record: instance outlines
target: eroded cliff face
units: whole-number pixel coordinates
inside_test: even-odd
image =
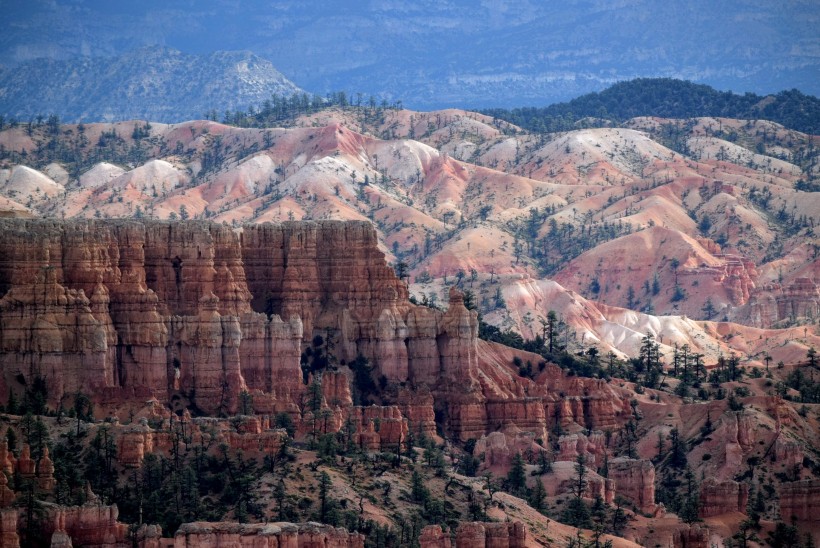
[[[254,524],[195,522],[183,524],[175,535],[173,547],[178,548],[191,548],[203,546],[252,546],[260,548],[277,548],[287,546],[320,546],[326,548],[364,548],[364,536],[359,533],[350,533],[343,529],[316,523],[297,524],[285,523]]]
[[[820,517],[817,512],[818,504],[820,504],[820,482],[816,479],[798,481],[782,484],[778,490],[781,518],[785,520],[791,520],[815,522],[820,521]]]
[[[296,411],[306,389],[300,367],[301,350],[318,334],[333,342],[335,356],[341,364],[365,355],[375,367],[374,377],[426,389],[420,399],[431,408],[420,409],[413,398],[404,396],[400,407],[431,431],[433,396],[452,394],[449,416],[455,429],[481,435],[487,421],[483,409],[475,424],[459,417],[469,416],[470,405],[484,405],[478,380],[477,319],[454,291],[447,313],[410,304],[406,285],[396,277],[378,248],[375,229],[367,222],[300,222],[252,226],[239,230],[208,222],[186,222],[3,220],[0,228],[0,342],[3,391],[20,388],[37,376],[47,378],[53,405],[64,393],[89,392],[101,404],[156,397],[160,402],[185,401],[207,415],[237,411],[239,393],[250,392],[257,412]]]
[[[700,503],[699,516],[704,517],[710,517],[731,512],[738,512],[745,513],[748,501],[748,485],[730,480],[720,481],[710,477],[702,482],[700,490]]]
[[[464,522],[460,523],[452,541],[450,535],[442,531],[441,527],[437,525],[431,525],[424,528],[420,538],[420,547],[425,548],[527,548],[537,544],[530,539],[526,525],[518,521],[503,523],[475,522]]]
[[[0,392],[19,391],[37,376],[47,379],[52,408],[64,394],[89,393],[102,409],[153,398],[162,405],[213,416],[238,412],[243,391],[251,395],[254,412],[269,415],[285,411],[303,422],[312,420],[304,402],[310,379],[304,376],[299,359],[318,334],[331,345],[340,370],[325,372],[322,406],[333,412],[322,421],[332,431],[353,419],[372,448],[404,442],[410,433],[433,435],[437,415],[446,429],[463,441],[511,424],[546,441],[549,428],[558,420],[563,428],[616,429],[629,416],[628,397],[599,380],[570,378],[551,365],[534,382],[518,377],[509,365],[508,349],[478,340],[477,313],[466,309],[460,292],[451,289],[446,312],[409,303],[407,287],[384,261],[373,226],[366,222],[319,221],[253,225],[238,229],[210,222],[108,221],[70,221],[11,219],[0,222]],[[373,367],[372,379],[398,387],[383,409],[354,409],[351,391],[354,376],[345,366],[363,355]],[[372,422],[392,428],[373,435]]]
[[[646,514],[652,514],[656,511],[655,496],[655,469],[650,460],[640,460],[620,457],[609,460],[609,477],[614,481],[617,494],[622,496],[631,502],[642,512]]]
[[[747,306],[740,308],[736,314],[737,319],[757,327],[769,328],[775,326],[780,322],[802,318],[816,318],[820,312],[820,288],[810,277],[797,277],[788,286],[777,283],[766,284],[752,294]]]

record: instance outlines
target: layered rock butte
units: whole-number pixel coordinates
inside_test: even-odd
[[[332,341],[340,364],[362,355],[376,365],[376,376],[410,390],[430,391],[433,399],[397,397],[396,405],[404,410],[404,416],[431,430],[432,405],[445,410],[449,426],[460,439],[482,436],[494,422],[545,427],[551,404],[506,379],[481,378],[481,365],[488,366],[493,354],[477,338],[477,315],[465,308],[454,290],[447,312],[410,304],[406,287],[384,262],[371,224],[364,222],[302,222],[249,226],[239,230],[208,222],[173,223],[126,221],[88,221],[4,220],[0,226],[0,293],[0,363],[3,375],[0,391],[21,389],[20,380],[46,377],[54,406],[62,395],[86,390],[102,406],[154,398],[167,405],[179,400],[206,414],[235,413],[241,391],[250,392],[257,413],[297,412],[306,388],[300,367],[301,350],[318,334]],[[328,400],[351,401],[349,381],[335,382],[331,372],[324,388]],[[624,404],[616,399],[590,420],[613,425]],[[566,410],[567,416],[584,415],[580,407]]]
[[[427,384],[439,392],[455,382],[469,393],[478,393],[475,314],[455,305],[447,314],[409,304],[405,286],[385,263],[369,223],[318,222],[252,226],[238,231],[213,223],[3,221],[0,270],[2,362],[5,390],[18,373],[28,380],[37,374],[49,379],[54,397],[87,389],[102,403],[149,397],[168,403],[172,394],[182,394],[205,413],[235,412],[240,391],[251,391],[261,411],[293,410],[304,387],[299,362],[303,343],[320,333],[335,339],[338,359],[350,361],[360,354],[369,358],[389,381]]]
[[[601,380],[567,377],[555,366],[546,367],[539,383],[513,375],[504,347],[477,339],[477,314],[464,308],[459,291],[452,290],[447,312],[409,303],[407,287],[385,263],[370,223],[328,221],[254,225],[236,229],[210,222],[0,220],[0,339],[1,393],[22,389],[21,380],[45,377],[54,407],[63,395],[87,391],[100,405],[114,408],[123,401],[142,402],[153,397],[165,405],[184,405],[208,415],[236,413],[241,392],[251,393],[255,412],[269,414],[284,411],[298,416],[307,384],[299,364],[302,352],[317,334],[332,342],[340,365],[362,355],[375,365],[374,377],[397,387],[395,415],[432,434],[434,409],[448,418],[445,425],[458,439],[476,438],[510,424],[547,438],[550,420],[598,429],[617,428],[629,416],[628,391],[615,389]],[[327,373],[322,387],[326,401],[351,406],[350,380],[343,370]]]

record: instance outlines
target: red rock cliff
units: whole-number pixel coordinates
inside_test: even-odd
[[[523,523],[516,521],[504,523],[466,522],[460,523],[455,535],[455,542],[452,542],[449,535],[443,532],[440,526],[434,525],[425,527],[420,538],[420,544],[422,548],[526,548],[536,544],[530,542],[527,528]]]
[[[820,481],[813,479],[805,480],[782,484],[778,490],[780,505],[780,517],[785,521],[789,521],[795,518],[800,521],[808,521],[815,522],[820,521],[817,510],[820,505]]]
[[[397,278],[378,249],[375,229],[369,223],[329,221],[255,225],[240,230],[206,222],[16,220],[0,221],[0,390],[21,389],[20,376],[27,381],[38,375],[48,378],[53,406],[62,394],[84,390],[104,404],[154,397],[162,403],[180,395],[206,414],[236,411],[240,392],[250,391],[258,413],[295,412],[304,390],[299,360],[302,349],[318,334],[332,341],[339,362],[365,356],[387,380],[429,389],[439,407],[446,407],[451,426],[461,437],[482,435],[486,422],[478,371],[476,314],[464,308],[459,292],[452,292],[447,313],[410,304],[406,285]],[[401,407],[427,430],[432,430],[432,409],[414,408],[405,397]]]
[[[316,523],[297,524],[287,523],[252,524],[195,522],[183,524],[174,536],[174,547],[179,548],[191,548],[203,546],[253,546],[258,548],[301,547],[346,548],[364,548],[364,536],[358,533],[350,533],[343,529]]]
[[[447,312],[410,304],[406,285],[394,275],[378,248],[375,229],[367,222],[320,221],[254,225],[238,229],[198,220],[190,222],[0,219],[0,393],[22,389],[21,378],[47,377],[52,408],[61,396],[81,390],[93,396],[100,409],[129,402],[142,403],[153,398],[163,405],[174,402],[209,415],[236,412],[242,391],[250,393],[256,413],[271,414],[283,411],[298,417],[307,386],[303,382],[299,356],[318,334],[331,343],[339,365],[364,355],[374,367],[372,378],[405,385],[389,403],[397,407],[394,431],[361,442],[375,445],[394,444],[408,433],[433,435],[435,415],[458,439],[476,438],[510,424],[545,440],[551,423],[559,420],[563,429],[617,429],[629,415],[628,397],[601,380],[568,378],[557,367],[548,366],[535,382],[519,378],[510,367],[509,349],[477,341],[478,315],[464,306],[462,294],[452,289]],[[350,407],[349,379],[328,377],[326,405]],[[338,411],[332,423],[339,425],[354,412]],[[393,417],[394,410],[382,410],[383,418]]]

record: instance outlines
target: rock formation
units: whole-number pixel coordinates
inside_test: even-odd
[[[647,460],[639,460],[620,457],[608,460],[609,478],[614,481],[616,494],[622,496],[634,504],[639,511],[651,515],[655,510],[655,470],[653,464]]]
[[[428,525],[423,529],[419,539],[420,546],[423,548],[452,548],[452,543],[449,534],[445,533],[439,525]]]
[[[56,484],[54,477],[55,468],[53,462],[50,457],[48,447],[44,446],[42,451],[42,455],[37,464],[37,483],[40,490],[52,492]]]
[[[116,505],[107,506],[103,505],[86,504],[82,506],[64,507],[58,507],[47,517],[46,532],[63,532],[71,539],[72,543],[81,546],[89,545],[98,546],[114,546],[128,542],[128,525],[117,522],[118,510]]]
[[[14,492],[8,487],[8,479],[4,473],[0,472],[0,508],[6,508],[12,505],[16,496]]]
[[[456,538],[455,547],[498,548],[526,548],[527,544],[528,534],[526,526],[520,522],[497,523],[465,522],[460,524],[456,532]]]
[[[456,531],[454,543],[448,534],[444,533],[440,526],[434,525],[425,527],[420,538],[420,548],[526,548],[530,546],[527,528],[523,523],[517,521],[505,523],[466,522],[461,523]]]
[[[206,222],[8,220],[0,220],[0,393],[22,390],[21,379],[47,378],[52,408],[63,395],[86,391],[102,409],[151,401],[209,415],[238,412],[241,395],[260,414],[288,413],[295,418],[312,420],[303,410],[307,388],[300,365],[302,353],[318,337],[333,353],[335,364],[323,373],[323,406],[332,409],[332,417],[322,419],[334,431],[352,418],[361,432],[359,442],[372,448],[404,442],[408,434],[433,436],[436,413],[445,418],[445,427],[462,441],[513,425],[544,443],[549,429],[557,420],[564,431],[577,432],[585,428],[617,430],[630,416],[629,395],[599,379],[568,377],[557,367],[547,366],[536,382],[508,375],[498,357],[509,349],[477,340],[477,314],[464,306],[462,294],[451,288],[447,312],[409,303],[407,287],[385,263],[373,226],[365,222],[291,222],[234,228]],[[360,356],[368,358],[374,380],[397,386],[393,410],[351,410],[354,376],[345,365]],[[153,441],[135,430],[119,443],[133,466]],[[583,442],[594,463],[604,453],[598,433]],[[370,425],[378,417],[382,431]]]
[[[206,222],[172,223],[128,221],[2,220],[0,244],[0,392],[21,391],[20,379],[47,378],[52,407],[62,395],[85,391],[102,407],[154,399],[163,406],[172,400],[205,414],[236,413],[241,392],[249,393],[256,413],[297,415],[306,390],[300,367],[301,352],[319,334],[329,343],[340,365],[364,355],[375,368],[372,377],[405,384],[394,403],[407,424],[377,444],[394,443],[412,428],[414,434],[433,435],[436,411],[446,418],[449,429],[460,439],[479,438],[488,431],[512,424],[545,441],[550,420],[560,420],[563,427],[617,428],[629,413],[627,397],[598,379],[566,378],[559,368],[548,367],[538,386],[528,380],[482,384],[478,379],[496,374],[487,366],[497,348],[477,340],[477,314],[465,308],[460,292],[452,289],[447,312],[410,304],[405,286],[385,263],[372,224],[360,222],[311,222],[256,225],[239,230]],[[350,377],[336,377],[327,372],[325,406],[350,406]],[[141,461],[139,433],[122,440],[134,463]],[[339,411],[335,423],[338,428],[350,414]]]
[[[545,414],[551,425],[558,421],[564,430],[568,429],[572,431],[585,429],[602,430],[615,430],[626,423],[631,413],[628,396],[625,392],[619,391],[605,381],[600,379],[577,377],[565,377],[559,367],[548,366],[543,375],[544,382],[550,387],[549,393],[545,394]]]
[[[711,545],[709,531],[706,527],[699,525],[694,525],[676,530],[673,536],[673,546],[676,548],[709,548]]]
[[[755,287],[755,282],[758,276],[754,262],[744,257],[731,254],[724,254],[716,253],[715,258],[723,259],[724,263],[720,269],[720,273],[715,276],[715,281],[719,282],[726,288],[728,297],[731,303],[738,306],[745,304],[749,299],[751,294]]]
[[[774,461],[788,469],[794,469],[795,466],[802,466],[804,458],[803,452],[799,443],[783,439],[779,435],[774,444]]]
[[[364,548],[364,536],[358,533],[350,533],[343,529],[316,523],[294,524],[288,523],[251,524],[194,522],[183,524],[175,534],[173,547],[178,548],[197,548],[203,546],[253,546],[259,548],[277,548],[287,546],[335,548]]]
[[[87,391],[102,403],[154,397],[165,403],[176,393],[204,413],[236,412],[240,392],[248,391],[258,412],[295,412],[305,390],[299,364],[302,347],[320,333],[334,344],[334,356],[342,363],[365,355],[388,382],[410,382],[434,395],[455,393],[441,405],[450,406],[451,425],[465,437],[483,435],[487,417],[478,380],[476,313],[466,310],[457,291],[453,293],[446,313],[409,304],[406,287],[385,263],[370,223],[318,222],[252,226],[240,231],[212,223],[3,221],[0,257],[0,341],[3,390],[17,385],[18,374],[28,381],[37,376],[48,378],[53,402],[63,394]],[[425,411],[405,396],[403,407],[428,434],[432,429],[432,407]]]
[[[538,480],[543,482],[548,496],[557,496],[567,493],[571,493],[575,487],[576,477],[576,464],[568,461],[557,461],[552,464],[552,473],[541,476]],[[613,504],[616,494],[615,483],[612,479],[602,477],[591,468],[587,468],[585,490],[582,496],[593,501],[599,496],[606,504]]]
[[[134,546],[138,548],[159,548],[168,544],[161,544],[162,538],[160,526],[142,524],[130,535],[128,525],[118,521],[118,510],[116,505],[102,505],[94,503],[88,503],[82,506],[74,506],[70,507],[47,505],[40,516],[38,538],[49,539],[53,548],[69,548],[73,546],[92,546],[100,548],[126,548]],[[0,513],[0,545],[4,548],[20,548],[20,538],[17,532],[21,518],[20,509],[2,509]]]
[[[284,429],[271,428],[270,420],[266,417],[250,416],[238,416],[229,420],[206,417],[192,419],[188,416],[181,419],[164,419],[155,424],[153,429],[145,420],[135,424],[112,427],[112,432],[117,444],[117,461],[122,466],[132,468],[140,466],[145,456],[152,453],[157,454],[171,455],[175,443],[184,438],[195,444],[208,445],[213,443],[224,444],[232,450],[242,451],[243,453],[263,456],[277,454],[286,436]]]
[[[778,490],[780,505],[780,517],[785,521],[791,521],[793,516],[800,521],[810,521],[815,522],[820,521],[817,509],[820,505],[820,481],[813,479],[784,483],[780,486]]]
[[[721,481],[711,477],[707,477],[700,486],[700,507],[699,516],[704,517],[710,517],[731,512],[745,512],[748,500],[748,485],[730,480]]]
[[[785,286],[776,282],[765,285],[752,293],[748,305],[738,311],[737,318],[757,327],[769,328],[784,320],[792,320],[798,318],[814,318],[820,315],[820,288],[814,280],[808,277],[798,277]]]
[[[561,436],[558,441],[559,448],[559,452],[556,456],[556,460],[561,461],[575,461],[579,455],[584,455],[586,462],[589,466],[601,466],[606,452],[604,432],[594,431],[588,437],[582,433]]]
[[[15,509],[8,508],[0,510],[0,545],[9,548],[19,548],[19,537],[17,533],[18,509]]]
[[[521,454],[526,462],[534,463],[538,462],[540,453],[546,454],[547,450],[541,445],[535,441],[535,434],[530,431],[523,431],[510,426],[505,432],[492,432],[478,440],[473,451],[473,455],[483,455],[484,465],[488,467],[500,466],[505,468],[509,466],[515,454]]]

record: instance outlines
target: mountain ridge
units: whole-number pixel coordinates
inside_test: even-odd
[[[776,4],[733,0],[717,3],[701,0],[680,5],[638,0],[627,2],[508,3],[418,2],[411,7],[394,2],[371,2],[332,9],[310,3],[289,4],[246,1],[237,4],[205,0],[194,5],[172,2],[110,5],[79,0],[68,5],[52,2],[35,2],[3,11],[8,23],[0,40],[0,63],[11,65],[38,57],[69,57],[99,53],[110,57],[146,45],[161,44],[194,54],[206,54],[213,49],[212,37],[219,36],[220,49],[249,50],[268,59],[302,87],[321,95],[341,89],[361,90],[389,101],[401,98],[414,109],[510,107],[563,101],[621,80],[651,75],[690,79],[725,89],[744,89],[764,94],[787,86],[818,94],[817,27],[820,16],[815,2],[797,1]]]
[[[41,59],[27,62],[15,68],[0,70],[0,110],[3,114],[25,120],[43,114],[55,113],[67,121],[115,121],[133,119],[148,119],[159,122],[175,122],[203,117],[207,114],[261,103],[274,94],[289,96],[303,91],[275,69],[270,62],[247,51],[218,51],[205,56],[189,55],[168,47],[149,46],[112,58],[87,57],[71,60],[57,60]]]
[[[637,78],[616,83],[599,92],[588,93],[566,102],[553,104],[546,107],[526,107],[510,109],[484,109],[480,111],[533,131],[550,131],[574,129],[579,125],[588,127],[615,124],[640,116],[667,118],[721,117],[739,119],[765,119],[802,132],[816,134],[820,133],[820,99],[793,89],[763,96],[750,92],[739,94],[728,91],[720,91],[710,86],[672,78]]]

